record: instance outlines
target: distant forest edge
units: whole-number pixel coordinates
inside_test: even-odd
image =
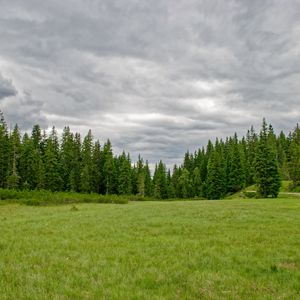
[[[17,124],[10,133],[2,113],[0,110],[0,188],[18,190],[39,190],[86,193],[96,193],[106,195],[137,195],[141,197],[153,197],[158,199],[179,198],[194,198],[219,199],[239,191],[248,186],[257,184],[257,196],[262,198],[278,196],[281,180],[292,180],[292,189],[300,185],[300,130],[298,126],[286,136],[283,132],[276,136],[272,126],[267,124],[264,118],[260,133],[256,134],[252,126],[247,132],[246,136],[239,139],[236,134],[223,140],[216,139],[214,143],[209,140],[207,146],[192,153],[186,152],[181,166],[175,165],[172,171],[168,170],[162,161],[156,164],[154,173],[152,177],[147,161],[139,156],[137,163],[133,164],[129,155],[124,152],[117,156],[113,154],[112,146],[109,140],[102,146],[98,140],[94,141],[91,129],[82,140],[79,133],[72,133],[69,127],[65,127],[60,140],[54,126],[48,135],[38,125],[34,125],[30,136],[27,132],[22,136]]]

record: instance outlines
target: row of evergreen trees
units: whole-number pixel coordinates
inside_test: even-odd
[[[274,133],[272,126],[268,126],[264,120],[260,134],[255,134],[253,127],[248,131],[246,136],[239,140],[236,134],[224,141],[216,139],[215,143],[209,141],[206,148],[202,148],[192,154],[186,152],[182,166],[174,166],[172,172],[166,168],[165,164],[161,161],[156,165],[153,177],[151,175],[148,162],[139,157],[137,162],[133,165],[129,154],[124,153],[114,157],[111,144],[109,140],[101,147],[99,141],[94,141],[91,131],[82,139],[79,133],[72,133],[69,127],[64,128],[61,139],[59,139],[55,128],[47,135],[38,124],[34,126],[30,136],[26,132],[22,137],[18,125],[9,133],[2,113],[0,111],[0,188],[23,189],[44,189],[54,191],[72,191],[90,193],[148,196],[163,199],[175,197],[179,198],[200,197],[211,199],[219,199],[230,193],[236,192],[247,186],[257,183],[261,197],[277,197],[279,191],[281,179],[293,180],[295,186],[300,184],[300,130],[298,126],[287,137],[282,131],[278,137]]]

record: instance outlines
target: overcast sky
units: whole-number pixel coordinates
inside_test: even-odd
[[[107,138],[111,139],[115,152],[125,149],[131,153],[134,160],[139,152],[152,163],[162,158],[168,165],[180,162],[186,149],[193,150],[206,144],[209,138],[222,137],[235,132],[242,135],[252,124],[258,129],[264,116],[279,130],[290,131],[300,120],[300,0],[294,0],[241,0],[237,1],[165,0],[156,1],[142,0],[53,0],[49,1],[33,0],[0,0],[0,109],[4,112],[7,123],[12,124],[16,122],[26,131],[38,122],[44,129],[54,125],[59,129],[69,124],[72,130],[85,134],[90,127],[95,137],[103,143]]]

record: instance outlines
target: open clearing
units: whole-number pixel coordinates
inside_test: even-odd
[[[83,204],[43,207],[32,207],[15,204],[0,205],[0,291],[1,299],[300,299],[300,197],[293,199],[242,200],[238,199],[215,201],[148,202],[132,202],[126,205],[100,204]]]

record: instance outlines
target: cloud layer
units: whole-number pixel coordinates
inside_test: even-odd
[[[209,138],[226,136],[236,131],[241,134],[252,124],[258,127],[264,115],[277,129],[289,130],[300,120],[300,2],[296,0],[286,1],[210,1],[188,0],[138,1],[84,0],[47,1],[29,0],[25,1],[9,0],[0,0],[0,106],[9,122],[17,122],[26,129],[37,123],[46,126],[56,125],[59,129],[68,124],[74,130],[84,133],[91,127],[95,137],[103,141],[109,137],[118,152],[123,148],[132,153],[134,158],[140,153],[152,162],[163,159],[169,164],[180,161],[187,148],[192,150],[205,144]]]

